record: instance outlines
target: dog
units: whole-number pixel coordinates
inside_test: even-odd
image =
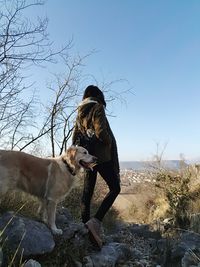
[[[57,204],[65,199],[66,196],[73,187],[76,177],[79,173],[81,168],[88,169],[92,169],[95,164],[96,166],[97,158],[89,154],[85,148],[78,146],[71,146],[63,155],[53,158],[39,158],[23,152],[15,151],[0,150],[0,197],[5,194],[9,190],[14,190],[18,189],[37,197],[41,201],[40,212],[42,216],[42,220],[48,225],[54,234],[62,234],[62,230],[57,228],[55,221]]]

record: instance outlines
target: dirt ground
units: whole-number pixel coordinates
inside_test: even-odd
[[[114,203],[113,206],[119,213],[121,218],[126,221],[132,223],[136,223],[136,222],[140,223],[147,222],[149,214],[150,214],[151,210],[155,203],[154,204],[156,194],[152,187],[150,183],[146,183],[144,184],[137,184],[130,186],[122,186],[121,191]]]

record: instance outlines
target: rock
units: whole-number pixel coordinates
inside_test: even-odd
[[[79,223],[71,222],[69,226],[68,224],[68,227],[63,229],[63,234],[62,238],[67,239],[71,239],[76,236],[76,237],[80,236],[78,237],[86,237],[84,236],[88,235],[88,230],[83,223]]]
[[[52,234],[50,230],[45,224],[26,218],[22,216],[16,215],[12,212],[5,212],[0,218],[0,230],[2,230],[5,226],[5,230],[2,235],[2,240],[5,241],[5,245],[13,252],[15,252],[21,242],[19,252],[20,256],[23,248],[23,257],[26,258],[31,255],[33,256],[38,255],[42,255],[46,253],[50,253],[54,249],[55,243]]]
[[[138,260],[133,256],[131,260],[125,259],[127,260],[123,263],[117,266],[121,267],[132,266],[140,266],[144,265],[141,260],[143,259],[149,263],[150,264],[144,267],[150,266],[154,266],[156,263],[160,263],[160,251],[156,251],[158,250],[157,246],[158,242],[159,241],[153,238],[148,238],[140,237],[140,234],[138,235],[132,232],[131,229],[134,228],[140,231],[148,230],[149,232],[149,228],[146,224],[143,228],[143,225],[123,223],[124,224],[119,224],[117,225],[117,229],[112,230],[112,234],[106,237],[105,239],[107,244],[114,243],[112,242],[121,243],[125,243],[132,250],[138,253]]]
[[[57,209],[56,219],[56,223],[57,227],[63,229],[67,228],[70,223],[73,222],[73,218],[71,214],[68,210],[69,209],[67,209],[63,207]]]
[[[67,227],[63,228],[63,235],[55,237],[56,249],[58,251],[59,257],[62,263],[63,261],[62,259],[66,258],[69,262],[69,266],[72,266],[77,267],[82,266],[81,261],[82,263],[83,258],[88,252],[88,247],[92,245],[89,241],[89,239],[88,230],[83,223],[80,223],[70,222]],[[64,266],[62,265],[57,265],[60,266]]]
[[[197,233],[191,232],[186,233],[182,234],[181,239],[181,241],[185,243],[186,245],[192,249],[192,247],[195,248],[200,248],[200,235]]]
[[[172,259],[179,258],[185,257],[184,256],[187,251],[200,251],[200,235],[192,232],[188,232],[190,233],[183,233],[179,241],[175,243],[172,249]]]
[[[90,256],[85,256],[83,260],[83,266],[86,267],[94,267],[93,262]]]
[[[198,266],[200,253],[200,235],[197,233],[192,232],[188,232],[186,233],[182,233],[178,239],[172,243],[171,244],[170,258],[170,262],[172,266],[181,266],[185,267]]]
[[[88,256],[84,258],[84,267],[114,267],[119,262],[127,261],[132,258],[140,258],[141,254],[136,250],[131,250],[126,244],[113,242],[102,247],[101,251],[97,252],[98,253],[93,253]]]
[[[140,237],[146,238],[150,238],[159,239],[161,238],[161,234],[157,231],[151,231],[149,230],[149,226],[147,225],[142,225],[136,224],[129,227],[131,233],[136,235]]]
[[[68,227],[63,228],[63,235],[58,237],[59,238],[55,238],[56,245],[63,244],[68,244],[68,245],[71,249],[72,250],[76,250],[76,253],[79,254],[79,251],[84,251],[87,249],[88,243],[88,230],[83,223],[79,223],[71,222],[68,226]]]
[[[41,264],[38,262],[32,259],[28,260],[23,266],[24,267],[41,267]]]
[[[168,239],[164,238],[160,239],[157,241],[157,246],[159,250],[163,253],[166,249],[167,245],[168,247],[170,242]]]
[[[187,251],[181,261],[181,266],[184,267],[190,267],[192,266],[197,267],[199,262],[199,259],[197,255],[194,254],[196,253],[193,253],[189,251],[188,252]]]

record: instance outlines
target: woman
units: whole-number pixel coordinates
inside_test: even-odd
[[[84,186],[82,198],[82,209],[81,214],[83,223],[85,223],[99,247],[102,247],[101,228],[101,223],[105,215],[113,203],[120,191],[119,165],[116,142],[113,134],[106,117],[105,110],[106,104],[103,93],[97,86],[90,85],[86,88],[83,96],[83,100],[78,107],[78,113],[72,139],[73,144],[81,145],[88,149],[90,153],[97,157],[98,163],[93,169],[86,172],[84,179]],[[99,173],[109,187],[109,192],[104,199],[93,218],[90,218],[90,205],[97,177],[97,173]]]

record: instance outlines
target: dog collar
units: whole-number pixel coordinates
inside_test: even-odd
[[[66,166],[68,170],[71,174],[71,175],[75,176],[76,174],[75,170],[72,168],[66,160],[62,159],[63,162]]]

